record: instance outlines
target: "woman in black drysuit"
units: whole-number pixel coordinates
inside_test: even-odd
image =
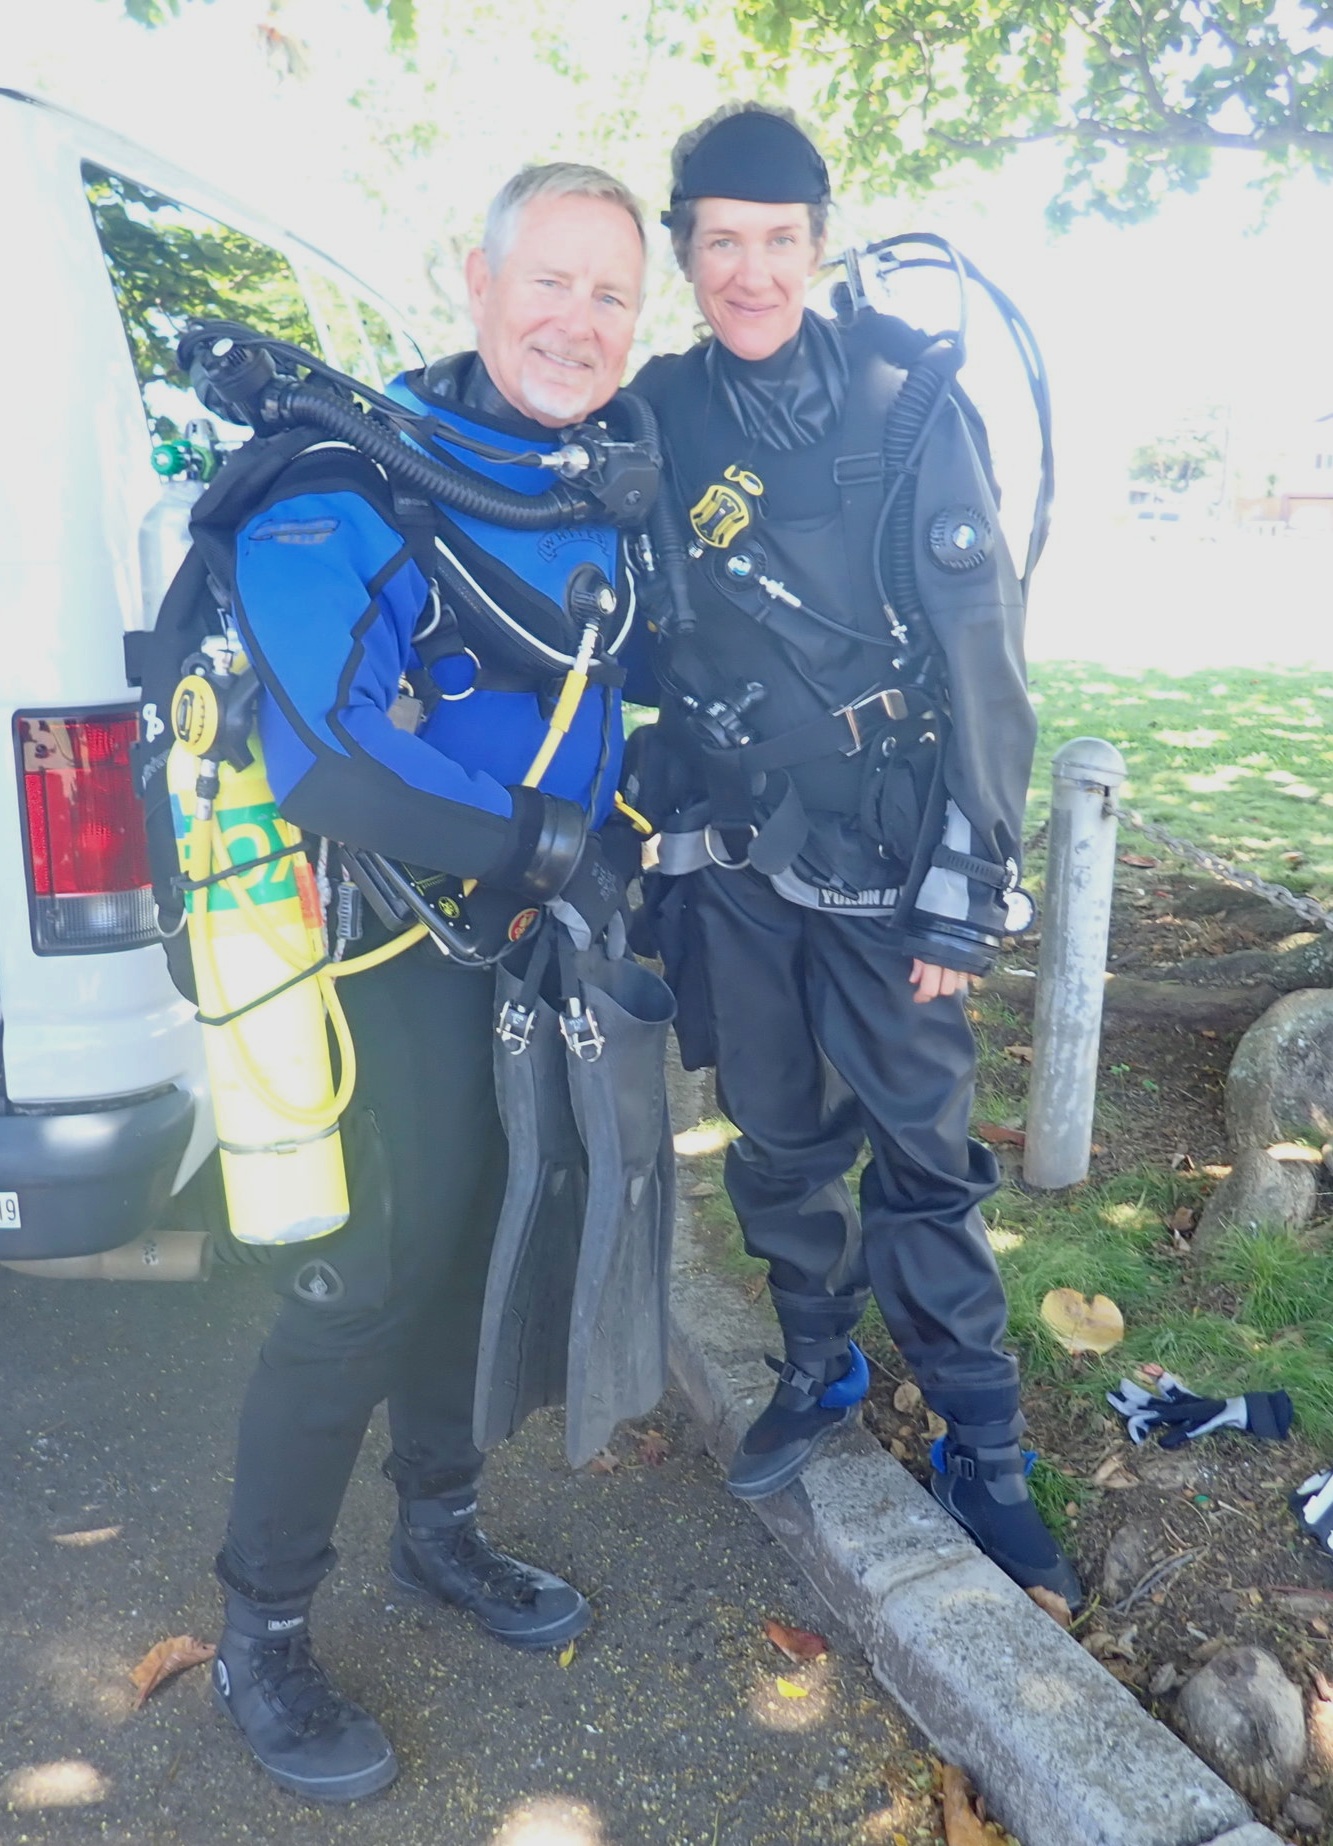
[[[847,1422],[867,1388],[866,1362],[850,1338],[872,1292],[929,1405],[949,1426],[933,1453],[935,1495],[1011,1577],[1079,1599],[1078,1580],[1027,1495],[1016,1360],[1005,1350],[1006,1302],[978,1207],[998,1183],[994,1156],[967,1135],[976,1056],[963,1005],[969,978],[992,967],[1018,876],[1020,828],[1036,728],[1024,685],[1019,588],[998,525],[984,432],[939,348],[901,323],[866,310],[833,324],[804,308],[821,257],[829,194],[826,166],[806,136],[782,113],[733,105],[685,135],[673,151],[671,209],[662,216],[712,336],[686,354],[652,360],[634,383],[658,413],[689,557],[692,619],[668,621],[657,652],[661,721],[643,732],[634,791],[663,824],[661,875],[650,882],[649,911],[676,998],[686,1065],[716,1064],[719,1102],[742,1133],[727,1155],[726,1183],[751,1254],[764,1259],[786,1349],[772,1400],[741,1441],[727,1480],[733,1494],[757,1500],[790,1484],[827,1433]],[[844,1177],[868,1139],[858,1218]]]

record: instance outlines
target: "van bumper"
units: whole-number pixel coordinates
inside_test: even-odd
[[[167,1201],[191,1131],[195,1101],[189,1092],[173,1088],[84,1111],[52,1110],[0,1114],[0,1261],[84,1255],[115,1249],[152,1227]]]

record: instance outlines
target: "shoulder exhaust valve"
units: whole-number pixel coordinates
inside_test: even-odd
[[[971,571],[985,563],[993,550],[994,534],[991,522],[981,510],[974,507],[948,506],[932,517],[927,534],[927,544],[933,562],[943,569],[955,573]]]

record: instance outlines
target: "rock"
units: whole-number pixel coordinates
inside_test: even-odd
[[[1156,1535],[1140,1521],[1131,1521],[1116,1529],[1109,1541],[1102,1567],[1102,1590],[1106,1603],[1117,1603],[1132,1589],[1150,1567]]]
[[[1225,1109],[1229,1138],[1236,1148],[1263,1148],[1279,1142],[1328,1140],[1333,1132],[1333,990],[1322,988],[1294,992],[1281,998],[1250,1027],[1238,1045],[1226,1082]]]
[[[1293,1794],[1286,1799],[1281,1816],[1298,1831],[1321,1834],[1325,1823],[1324,1811],[1318,1804],[1301,1796]]]
[[[1204,1249],[1224,1231],[1234,1226],[1253,1231],[1264,1225],[1298,1227],[1308,1222],[1315,1214],[1318,1189],[1315,1166],[1307,1162],[1273,1158],[1267,1149],[1242,1146],[1235,1155],[1231,1172],[1207,1200],[1192,1241],[1195,1250]]]
[[[1228,1647],[1186,1681],[1176,1702],[1176,1719],[1184,1739],[1241,1794],[1268,1812],[1275,1810],[1292,1789],[1301,1770],[1306,1750],[1305,1714],[1301,1694],[1272,1655],[1254,1646]]]
[[[1189,1444],[1175,1450],[1164,1450],[1152,1440],[1136,1449],[1132,1465],[1142,1481],[1161,1490],[1195,1489],[1208,1478],[1210,1457],[1202,1447]]]
[[[1153,1674],[1148,1685],[1148,1690],[1151,1696],[1158,1698],[1166,1696],[1180,1683],[1181,1674],[1174,1664],[1168,1661],[1162,1664]]]

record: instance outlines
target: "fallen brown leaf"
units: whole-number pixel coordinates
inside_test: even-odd
[[[902,1413],[907,1413],[919,1406],[922,1400],[922,1393],[917,1385],[909,1380],[899,1385],[895,1391],[892,1400],[894,1409]]]
[[[1128,1471],[1120,1454],[1112,1453],[1099,1464],[1091,1477],[1091,1485],[1104,1489],[1119,1490],[1131,1488],[1139,1484],[1136,1478]]]
[[[1156,858],[1146,855],[1131,853],[1119,854],[1119,863],[1132,867],[1142,869],[1150,869],[1156,867],[1159,862]]]
[[[1066,1630],[1070,1629],[1072,1622],[1072,1613],[1067,1601],[1063,1596],[1043,1586],[1032,1586],[1027,1589],[1027,1596],[1060,1626]]]
[[[1168,1221],[1168,1228],[1174,1233],[1184,1235],[1193,1231],[1197,1222],[1197,1214],[1195,1210],[1189,1207],[1182,1206],[1173,1213]]]
[[[1322,1150],[1306,1144],[1289,1142],[1281,1142],[1269,1146],[1267,1150],[1270,1157],[1278,1161],[1319,1166],[1323,1160]]]
[[[1119,1658],[1127,1661],[1134,1659],[1134,1649],[1123,1641],[1106,1630],[1099,1629],[1088,1632],[1081,1638],[1083,1647],[1095,1658],[1102,1661],[1114,1658]]]
[[[605,1475],[611,1474],[617,1470],[620,1464],[618,1459],[609,1448],[596,1453],[587,1464],[587,1470],[590,1474]]]
[[[763,1625],[764,1633],[770,1641],[785,1657],[794,1662],[805,1661],[821,1657],[828,1652],[828,1644],[824,1637],[807,1630],[787,1626],[773,1618],[765,1618]]]
[[[1033,1060],[1033,1046],[1022,1044],[1015,1044],[1004,1047],[1004,1055],[1016,1061],[1030,1065]]]
[[[1025,1133],[1021,1130],[990,1122],[983,1122],[975,1125],[974,1132],[979,1139],[992,1146],[1012,1146],[1021,1148],[1025,1146]]]
[[[1120,1308],[1109,1297],[1099,1294],[1090,1299],[1075,1289],[1063,1288],[1049,1290],[1041,1304],[1040,1317],[1068,1353],[1088,1352],[1105,1353],[1122,1341],[1126,1330]]]
[[[640,1437],[637,1447],[638,1457],[644,1465],[653,1467],[660,1466],[670,1453],[670,1445],[664,1434],[657,1430],[648,1430]]]
[[[201,1642],[189,1635],[178,1635],[161,1641],[152,1648],[128,1674],[139,1693],[135,1708],[141,1707],[154,1690],[168,1679],[181,1672],[213,1659],[216,1651],[214,1645]]]
[[[1316,1672],[1308,1720],[1308,1733],[1311,1753],[1324,1773],[1333,1768],[1333,1687],[1321,1672]]]
[[[973,1806],[971,1785],[962,1770],[953,1765],[943,1763],[941,1785],[943,1820],[947,1846],[993,1846],[998,1836],[995,1830],[979,1819]]]

